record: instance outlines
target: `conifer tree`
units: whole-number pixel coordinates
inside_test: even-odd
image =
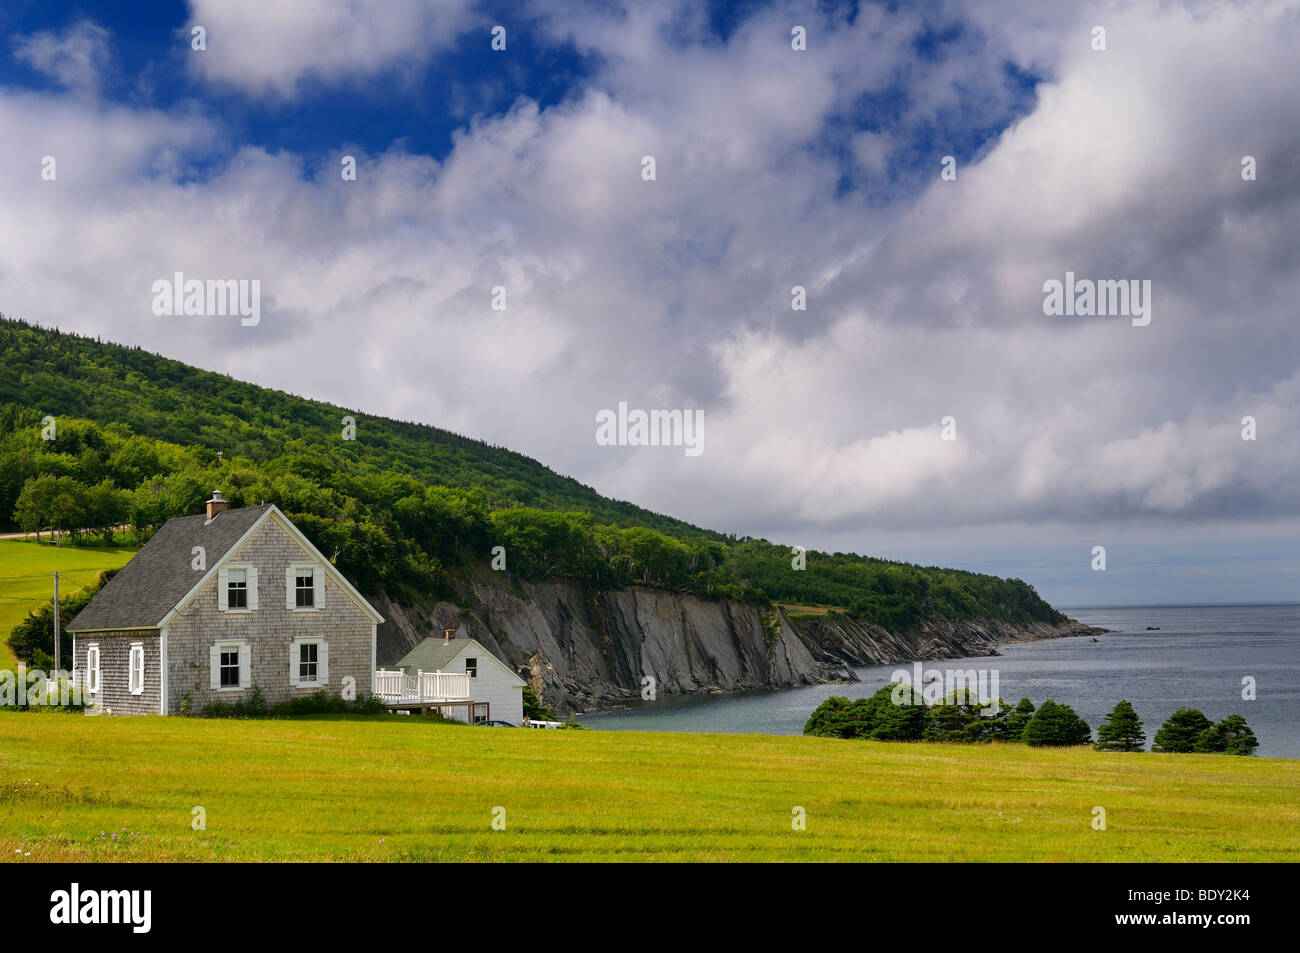
[[[1035,711],[1035,707],[1029,697],[1023,697],[1008,715],[1006,725],[1005,738],[1009,741],[1018,742],[1023,740],[1023,730]]]
[[[1091,741],[1091,728],[1070,706],[1057,703],[1048,698],[1026,724],[1022,736],[1025,743],[1031,746],[1066,746],[1086,744]]]
[[[1160,752],[1186,753],[1194,750],[1198,742],[1207,743],[1209,739],[1202,739],[1203,732],[1213,727],[1210,721],[1201,711],[1190,708],[1183,708],[1174,712],[1156,733],[1152,750]]]
[[[1099,750],[1118,751],[1140,751],[1144,749],[1145,737],[1141,723],[1133,706],[1126,700],[1121,700],[1107,716],[1098,729],[1096,746]]]
[[[1246,756],[1252,755],[1260,743],[1242,715],[1233,714],[1202,732],[1193,748],[1197,752],[1215,752]]]

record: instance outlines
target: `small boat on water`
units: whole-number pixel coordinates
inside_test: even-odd
[[[1146,629],[1148,631],[1159,631],[1161,627],[1157,626],[1147,626]]]
[[[1091,637],[1090,640],[1092,642],[1099,642],[1099,639],[1095,637]]]

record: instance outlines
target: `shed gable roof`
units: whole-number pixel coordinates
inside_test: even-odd
[[[448,641],[431,636],[422,641],[392,667],[410,674],[419,669],[428,672],[442,670],[458,657],[472,648],[476,650],[478,659],[488,659],[494,663],[522,687],[526,682],[484,646],[473,639],[455,639]]]

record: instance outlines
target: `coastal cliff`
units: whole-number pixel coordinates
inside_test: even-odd
[[[854,680],[853,667],[921,660],[996,655],[997,646],[1011,642],[1081,635],[1100,631],[1076,622],[1017,625],[999,621],[931,619],[904,634],[838,617],[790,616],[781,609],[641,587],[597,591],[574,582],[550,580],[502,586],[480,581],[472,583],[472,610],[446,602],[412,607],[381,598],[374,602],[387,621],[378,629],[378,664],[392,664],[422,640],[454,627],[461,638],[474,638],[527,679],[544,703],[561,713],[605,709],[640,697],[645,676],[652,677],[658,695],[717,693]]]

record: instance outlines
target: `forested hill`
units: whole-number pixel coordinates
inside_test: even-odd
[[[638,584],[711,596],[828,607],[899,631],[930,617],[1058,622],[1064,619],[1022,581],[846,554],[807,553],[807,569],[794,571],[789,548],[764,541],[725,536],[603,496],[521,454],[425,425],[389,420],[233,380],[140,350],[0,318],[0,523],[26,529],[101,530],[128,523],[142,539],[172,516],[198,513],[211,489],[220,488],[235,507],[273,501],[366,593],[465,598],[468,575],[486,562],[495,546],[505,546],[509,573],[527,578],[563,577],[601,588]],[[359,440],[341,440],[342,417],[356,418]],[[53,441],[43,437],[44,418],[56,419]]]
[[[213,464],[219,449],[227,460],[241,457],[258,464],[290,454],[305,454],[348,467],[409,474],[426,483],[482,491],[491,507],[524,506],[587,512],[600,522],[651,527],[678,535],[704,534],[703,530],[627,503],[611,500],[521,454],[431,426],[377,417],[243,382],[135,348],[41,328],[0,316],[0,349],[5,367],[0,375],[0,403],[13,403],[59,416],[89,419],[100,425],[123,424],[136,434],[180,445],[210,448]],[[359,440],[341,440],[343,416],[357,420]],[[13,510],[0,507],[0,520],[9,520]]]

